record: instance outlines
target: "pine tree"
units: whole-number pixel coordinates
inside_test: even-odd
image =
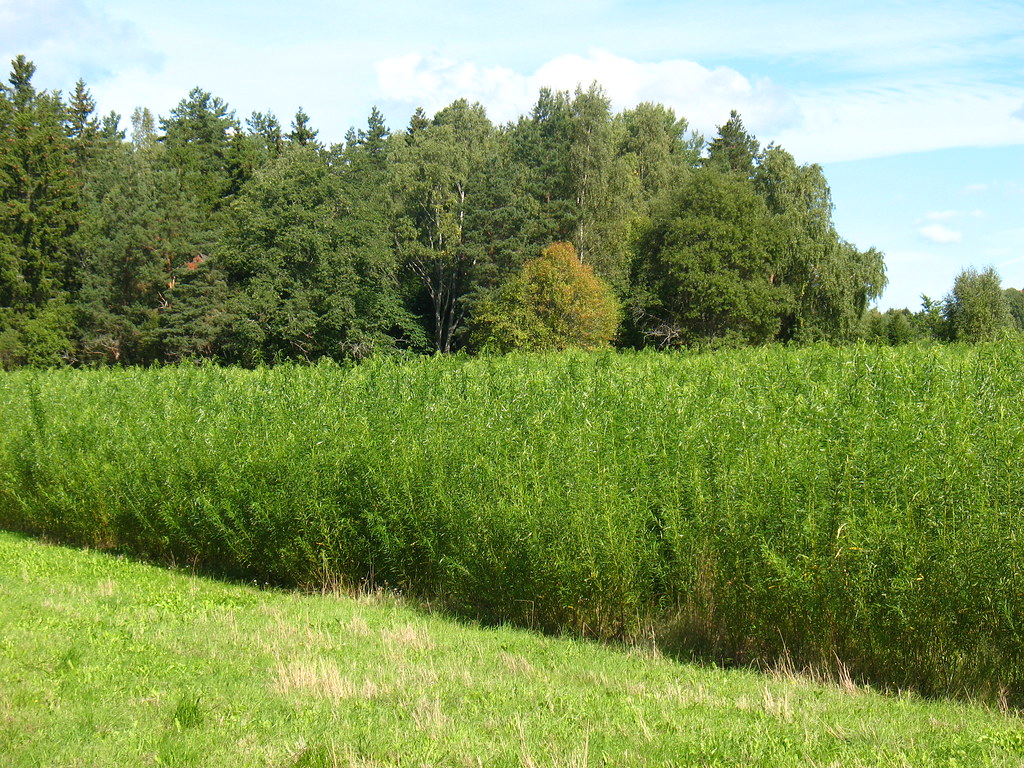
[[[718,127],[718,134],[710,143],[708,156],[705,161],[705,165],[724,171],[739,174],[748,178],[753,175],[755,165],[760,149],[759,144],[755,137],[747,132],[737,110],[731,110],[729,121]]]
[[[297,111],[295,116],[291,124],[291,130],[287,136],[289,141],[300,146],[311,146],[318,149],[321,146],[317,140],[318,132],[310,127],[310,116],[300,107]]]
[[[79,223],[79,185],[75,175],[72,147],[65,130],[66,109],[57,94],[36,91],[31,81],[36,67],[23,56],[18,56],[13,62],[8,86],[0,86],[0,337],[0,355],[8,365],[19,362],[56,363],[70,356],[70,309],[67,303],[72,284],[73,252],[70,241]]]

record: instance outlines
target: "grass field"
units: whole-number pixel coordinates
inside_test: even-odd
[[[466,618],[619,640],[657,635],[663,649],[734,663],[771,664],[781,658],[903,690],[1024,702],[1024,346],[1005,344],[948,347],[753,349],[703,355],[607,354],[514,355],[502,358],[375,359],[351,368],[283,366],[252,371],[208,367],[14,372],[0,376],[0,527],[278,585],[375,584],[432,602]]]
[[[393,596],[306,595],[213,581],[88,551],[66,549],[0,533],[0,766],[238,766],[811,766],[1018,766],[1024,763],[1024,726],[1018,717],[980,706],[817,684],[795,676],[683,665],[647,652],[505,628],[481,628],[414,610]]]

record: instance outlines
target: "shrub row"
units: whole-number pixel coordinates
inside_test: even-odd
[[[930,693],[1004,694],[1024,700],[1024,538],[1021,460],[1024,443],[1024,350],[1012,343],[973,347],[760,349],[704,355],[584,354],[370,361],[351,368],[283,366],[252,371],[206,367],[12,372],[0,377],[0,526],[94,547],[112,548],[277,584],[372,583],[408,591],[467,616],[620,638],[655,628],[664,643],[724,661],[767,662],[788,656],[796,663],[830,668],[840,661],[857,677]]]

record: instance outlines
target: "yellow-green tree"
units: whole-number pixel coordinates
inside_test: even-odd
[[[474,347],[493,351],[530,350],[560,350],[570,348],[598,349],[609,345],[616,335],[621,315],[621,307],[610,286],[595,275],[591,266],[581,262],[572,244],[560,241],[545,248],[539,257],[526,262],[518,273],[504,283],[491,298],[479,302],[471,330],[471,342]]]

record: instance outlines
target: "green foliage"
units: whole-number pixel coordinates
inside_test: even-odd
[[[442,352],[452,352],[456,333],[465,318],[467,306],[465,299],[471,289],[479,251],[467,242],[467,219],[477,197],[484,194],[487,173],[495,156],[495,131],[482,106],[458,100],[435,115],[434,120],[409,134],[396,148],[393,169],[393,184],[402,200],[397,231],[400,250],[406,268],[424,293],[429,309],[434,350]]]
[[[659,104],[645,102],[624,111],[614,118],[620,126],[620,145],[619,152],[625,159],[640,186],[641,197],[645,207],[669,189],[671,184],[684,172],[695,168],[699,165],[703,141],[699,135],[687,135],[688,123],[685,118],[678,118],[671,109]]]
[[[770,146],[760,155],[753,179],[754,187],[766,202],[778,234],[778,281],[789,288],[794,300],[791,309],[782,319],[781,340],[825,340],[847,342],[859,336],[862,320],[870,302],[878,298],[886,284],[882,255],[872,248],[863,253],[840,238],[833,225],[831,193],[819,165],[798,166],[791,155],[780,147]]]
[[[232,227],[218,262],[225,271],[231,296],[227,309],[232,321],[231,336],[223,340],[225,354],[231,359],[248,365],[283,359],[315,360],[325,356],[337,358],[366,355],[376,346],[391,344],[387,334],[399,310],[393,284],[395,265],[384,224],[365,217],[364,202],[346,186],[345,178],[330,167],[325,157],[311,147],[296,144],[260,171],[241,193],[232,208]]]
[[[1023,614],[1019,460],[1024,408],[1019,392],[1024,350],[1008,343],[938,347],[767,348],[706,355],[600,354],[419,359],[402,363],[380,357],[343,370],[329,364],[244,371],[208,367],[7,373],[0,380],[0,527],[188,563],[264,582],[307,585],[376,583],[426,597],[468,617],[613,637],[631,637],[655,627],[662,644],[729,662],[769,663],[780,658],[829,670],[839,658],[855,678],[924,691],[1024,698],[1024,644],[1017,618]]]
[[[651,225],[640,239],[634,277],[635,295],[633,310],[634,331],[647,343],[654,343],[663,348],[680,345],[705,345],[710,346],[763,343],[774,339],[780,331],[782,317],[792,303],[792,293],[779,281],[778,231],[763,200],[744,178],[707,168],[687,176],[653,217]]]
[[[494,127],[481,106],[459,98],[431,118],[418,109],[405,131],[392,135],[375,107],[362,130],[350,129],[344,144],[325,148],[300,107],[287,134],[274,114],[254,112],[242,127],[226,102],[197,86],[159,121],[147,108],[132,113],[130,143],[115,112],[98,119],[95,98],[79,79],[65,104],[58,93],[37,92],[31,83],[35,67],[21,55],[0,95],[0,347],[5,365],[59,360],[74,364],[140,364],[199,359],[255,364],[277,360],[360,357],[379,349],[454,352],[468,339],[466,320],[475,317],[493,325],[496,296],[513,291],[525,263],[551,242],[571,242],[579,258],[633,310],[625,341],[633,345],[733,345],[772,341],[849,341],[861,335],[865,310],[885,284],[881,253],[859,250],[839,238],[832,225],[829,190],[818,166],[800,166],[779,147],[761,150],[735,111],[708,146],[670,108],[648,102],[614,115],[608,97],[597,83],[571,93],[542,89],[529,115],[503,127]],[[660,241],[670,223],[690,228],[685,245]],[[73,323],[52,322],[51,304],[71,307]],[[300,149],[318,158],[306,168],[287,152]],[[523,337],[512,346],[560,346]],[[46,348],[29,349],[36,337]]]
[[[0,306],[30,311],[66,294],[69,288],[73,257],[70,239],[78,225],[78,190],[73,171],[71,146],[64,127],[65,110],[58,94],[37,91],[31,83],[36,67],[20,55],[13,62],[8,86],[0,86]]]
[[[1000,277],[994,268],[990,267],[981,272],[969,267],[957,275],[952,290],[945,300],[944,313],[949,325],[953,340],[970,342],[993,341],[1002,334],[1014,328],[1014,321],[1007,298],[1000,284]]]
[[[232,148],[231,136],[239,131],[240,127],[227,103],[196,86],[172,111],[167,118],[161,118],[160,124],[164,134],[161,140],[167,148],[169,160],[180,176],[182,188],[195,197],[198,204],[205,213],[212,212],[224,204],[226,198],[236,191],[236,158]]]
[[[174,196],[178,189],[174,173],[162,162],[165,149],[139,133],[139,146],[121,144],[109,147],[88,166],[85,179],[84,200],[85,217],[77,239],[83,254],[77,299],[80,355],[83,362],[148,363],[161,358],[159,334],[160,311],[167,306],[170,288],[174,280],[174,265],[187,259],[180,241],[172,235],[174,224],[169,215],[182,205]]]
[[[705,167],[713,168],[721,172],[737,174],[746,178],[753,176],[760,149],[757,139],[746,131],[740,116],[736,110],[731,110],[729,121],[718,127],[718,133],[708,146],[708,155],[704,163]]]
[[[927,340],[932,338],[921,317],[912,313],[907,309],[890,309],[883,313],[875,309],[869,312],[866,318],[864,337],[869,343],[874,343],[895,346]]]
[[[300,146],[307,146],[317,149],[321,148],[321,144],[317,141],[318,131],[312,129],[310,125],[310,118],[300,106],[291,124],[291,131],[287,135],[287,139],[291,142]]]
[[[49,367],[64,365],[75,361],[75,349],[73,339],[76,318],[74,308],[58,297],[51,300],[40,306],[17,312],[0,307],[0,369],[11,369],[22,366]]]
[[[594,276],[593,268],[581,262],[570,243],[556,243],[544,250],[539,258],[526,262],[519,274],[506,281],[493,298],[481,302],[473,319],[471,337],[473,346],[493,351],[530,350],[561,350],[576,347],[593,350],[609,346],[617,333],[621,307],[608,284]]]
[[[1024,331],[1024,291],[1013,288],[1006,288],[1004,291],[1008,308],[1013,321],[1014,326],[1017,331]]]

